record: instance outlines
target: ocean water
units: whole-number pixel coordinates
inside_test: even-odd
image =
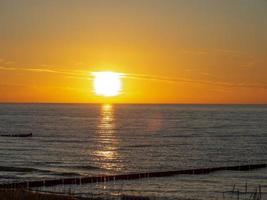
[[[116,174],[133,172],[161,171],[194,168],[246,164],[267,163],[267,106],[262,105],[111,105],[75,104],[0,104],[0,134],[8,134],[33,133],[33,137],[27,138],[0,137],[0,183],[78,176],[106,174]],[[210,199],[221,196],[222,190],[229,190],[233,184],[241,185],[245,182],[254,186],[261,184],[263,193],[266,192],[267,182],[267,169],[250,172],[220,172],[207,175],[195,176],[180,176],[132,181],[122,181],[118,183],[95,184],[89,187],[95,192],[112,194],[118,191],[133,194],[173,198],[177,197],[200,198]],[[72,188],[82,194],[89,190],[87,185]],[[67,188],[56,187],[58,191],[63,191]]]

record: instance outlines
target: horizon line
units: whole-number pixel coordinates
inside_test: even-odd
[[[96,103],[98,102],[0,102],[0,104],[83,104],[100,105],[105,104],[124,105],[266,105],[267,107],[267,103],[146,103],[133,103],[135,102],[124,103],[112,102],[114,103],[109,102],[103,103],[105,102],[100,103],[102,102]]]

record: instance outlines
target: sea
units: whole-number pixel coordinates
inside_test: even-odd
[[[118,174],[163,171],[249,164],[258,164],[267,163],[267,105],[192,105],[102,104],[0,104],[0,135],[33,133],[33,137],[0,137],[0,183],[10,183],[24,181],[110,174]],[[254,192],[261,190],[262,199],[267,198],[267,169],[261,169],[252,171],[223,171],[202,175],[180,175],[168,177],[98,183],[72,186],[63,186],[36,188],[42,191],[69,193],[82,196],[104,196],[129,195],[146,196],[157,199],[220,199],[235,198],[236,193],[231,191],[239,191],[239,195],[250,195]]]

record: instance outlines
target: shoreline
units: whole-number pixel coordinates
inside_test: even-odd
[[[48,193],[43,192],[39,192],[22,189],[0,189],[0,194],[1,200],[88,200],[90,199],[80,198],[74,197],[70,195],[64,195]]]
[[[107,198],[95,197],[81,197],[73,196],[70,194],[62,194],[46,192],[35,191],[31,190],[21,189],[0,189],[0,194],[1,200],[102,200],[106,199],[107,200]],[[117,199],[128,200],[147,200],[151,199],[149,197],[139,196],[126,195],[122,195]],[[113,198],[110,195],[110,199],[115,199]]]

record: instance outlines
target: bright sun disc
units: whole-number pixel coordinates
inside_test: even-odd
[[[108,96],[106,97],[113,96],[118,96],[121,90],[121,76],[123,76],[119,73],[111,72],[93,72],[92,74],[94,77],[93,83],[94,87],[94,90],[97,95],[104,96]]]

